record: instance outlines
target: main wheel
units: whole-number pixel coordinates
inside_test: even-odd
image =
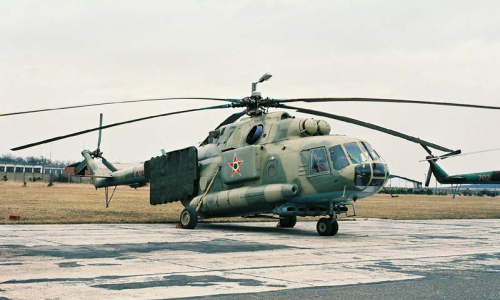
[[[327,236],[331,235],[332,229],[332,223],[330,219],[328,218],[322,218],[318,220],[317,225],[317,231],[319,235],[323,236]]]
[[[181,213],[180,218],[180,223],[183,229],[193,229],[196,227],[198,220],[198,214],[194,208],[187,205]]]
[[[339,229],[339,226],[337,221],[336,220],[332,222],[332,230],[330,234],[330,236],[333,236],[337,234]]]
[[[278,225],[278,227],[288,228],[292,228],[296,225],[297,219],[297,217],[292,215],[281,215],[280,218]]]

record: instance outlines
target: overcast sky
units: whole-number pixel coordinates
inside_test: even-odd
[[[263,95],[276,98],[315,97],[375,97],[457,102],[500,106],[500,1],[166,1],[5,1],[0,1],[0,113],[65,105],[159,97],[192,96],[240,98],[249,95],[252,82],[266,72],[273,73],[273,79],[258,86]],[[301,106],[356,118],[403,132],[464,152],[499,148],[500,111],[418,105],[350,103],[346,104],[296,104]],[[203,140],[208,132],[234,111],[230,110],[201,112],[153,120],[106,130],[103,136],[102,149],[109,160],[124,162],[143,161],[160,154],[160,149],[171,150],[194,145]],[[0,154],[10,153],[12,147],[67,133],[97,126],[100,112],[104,113],[104,122],[108,123],[176,110],[221,104],[217,102],[177,101],[171,102],[107,106],[0,118]],[[331,120],[332,132],[365,139],[384,157],[393,173],[423,180],[428,166],[417,161],[427,155],[419,145],[381,133]],[[90,134],[13,153],[19,156],[49,156],[52,148],[52,159],[80,161],[82,148],[96,149],[97,134]],[[447,160],[441,164],[451,174],[500,169],[499,151]]]

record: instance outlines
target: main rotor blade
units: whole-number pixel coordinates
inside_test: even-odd
[[[372,98],[299,98],[297,99],[275,99],[273,100],[279,103],[302,102],[308,102],[312,103],[317,102],[376,102],[380,103],[417,104],[433,105],[448,106],[452,106],[472,108],[489,109],[500,110],[500,107],[496,106],[487,106],[483,105],[467,104],[451,102],[436,102],[426,101],[412,100],[394,99]]]
[[[293,109],[298,112],[325,117],[357,125],[375,130],[401,138],[405,139],[409,141],[424,145],[431,148],[446,152],[452,152],[453,150],[447,148],[418,138],[401,133],[396,131],[373,124],[354,119],[347,117],[323,112],[309,109],[307,109],[285,105],[280,106],[289,109]]]
[[[132,103],[149,102],[163,101],[174,100],[204,100],[223,101],[227,102],[236,103],[240,101],[239,99],[219,98],[190,97],[176,97],[172,98],[161,98],[149,99],[131,100],[112,102],[104,102],[100,103],[86,104],[70,106],[63,107],[42,109],[25,111],[15,112],[10,113],[0,114],[0,117],[15,115],[34,113],[50,111],[63,110],[79,108],[99,106],[107,105],[122,104]]]
[[[178,114],[206,110],[220,109],[233,107],[229,104],[223,105],[215,106],[193,109],[186,110],[167,113],[149,116],[116,123],[85,130],[65,135],[52,138],[34,143],[29,144],[17,147],[11,149],[12,151],[16,151],[56,141],[84,134],[91,132],[118,126],[156,118]]]
[[[244,111],[238,112],[233,114],[227,118],[214,129],[219,129],[219,128],[228,124],[231,124],[235,122],[246,113],[246,110],[242,110]],[[208,141],[209,137],[204,138],[206,139],[199,145],[204,145],[208,143]]]
[[[235,113],[230,116],[217,126],[215,129],[218,129],[222,127],[223,126],[234,123],[235,122],[240,118],[246,114],[246,110],[243,110],[243,111]]]

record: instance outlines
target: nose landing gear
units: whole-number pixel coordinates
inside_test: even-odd
[[[338,223],[336,219],[336,215],[331,216],[333,217],[327,218],[322,218],[318,220],[317,225],[317,231],[320,236],[333,236],[337,234],[339,227]]]

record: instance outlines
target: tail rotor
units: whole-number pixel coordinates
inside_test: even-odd
[[[429,187],[430,181],[432,177],[433,173],[432,166],[432,162],[436,162],[437,160],[444,159],[461,154],[461,150],[456,150],[445,154],[440,156],[437,156],[433,155],[431,150],[425,145],[421,144],[421,145],[426,151],[429,155],[430,156],[427,156],[425,160],[421,160],[421,162],[424,161],[428,161],[429,163],[429,168],[427,174],[425,185],[425,187]]]
[[[103,153],[100,151],[100,147],[102,135],[103,116],[103,115],[101,112],[100,116],[99,125],[98,137],[97,148],[93,153],[93,157],[96,158],[101,158]]]

